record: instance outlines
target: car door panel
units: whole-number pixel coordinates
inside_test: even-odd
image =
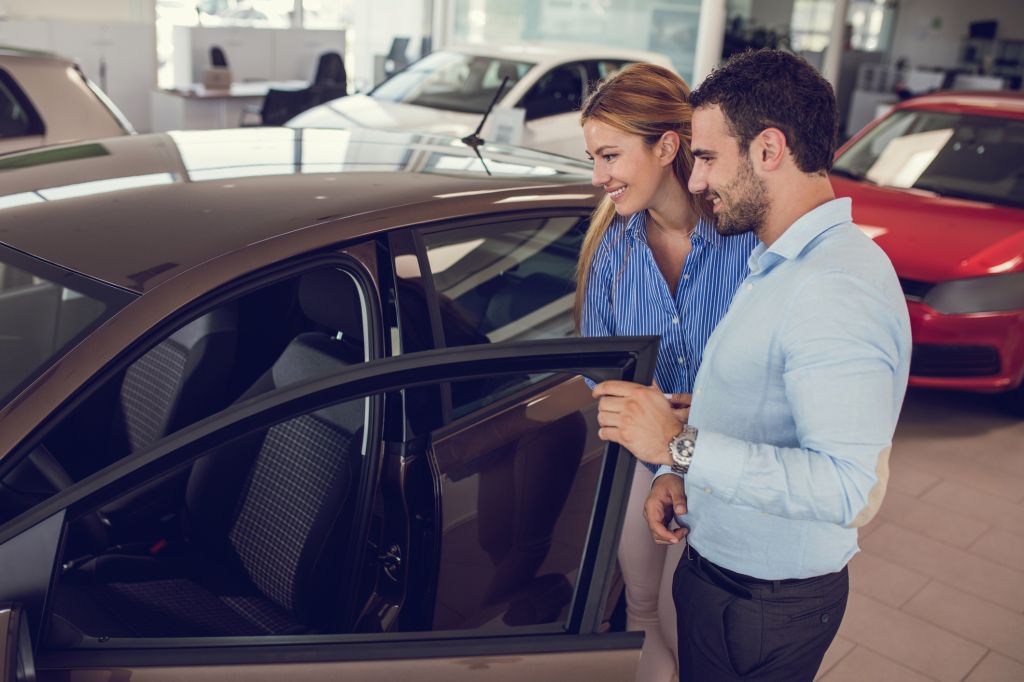
[[[523,636],[513,644],[484,639],[415,642],[399,640],[361,645],[356,649],[347,645],[265,646],[254,656],[227,651],[171,650],[156,653],[121,651],[107,657],[111,662],[96,665],[94,652],[49,657],[48,668],[38,673],[39,682],[65,682],[71,669],[77,682],[109,682],[128,672],[133,682],[171,682],[177,680],[246,680],[252,682],[275,682],[284,679],[300,682],[350,681],[355,682],[391,682],[397,678],[426,682],[488,682],[529,679],[538,682],[621,682],[634,676],[644,635],[635,632],[602,634],[575,638],[573,647],[566,647],[557,636]]]
[[[558,621],[568,606],[588,531],[604,446],[596,437],[596,404],[581,377],[564,380],[556,375],[492,415],[475,418],[434,440],[432,453],[442,508],[439,561],[458,556],[459,569],[440,572],[433,626],[439,630],[479,627],[503,611],[506,623],[523,625]]]
[[[18,545],[40,528],[63,530],[65,510],[69,519],[81,517],[109,500],[109,495],[127,492],[252,431],[342,402],[430,383],[478,379],[489,374],[558,373],[643,381],[650,379],[657,350],[657,339],[593,339],[583,346],[574,340],[538,341],[487,345],[410,354],[367,363],[282,388],[230,408],[161,440],[152,449],[77,483],[0,529],[0,564],[27,556]],[[478,633],[386,633],[378,635],[340,634],[289,639],[284,637],[234,637],[149,640],[88,636],[58,649],[42,650],[37,661],[41,673],[66,675],[72,670],[135,667],[156,679],[169,679],[215,662],[236,664],[297,662],[295,656],[303,647],[320,654],[301,658],[308,662],[324,656],[324,664],[334,665],[335,680],[349,663],[370,660],[371,643],[379,643],[382,659],[449,658],[461,660],[466,675],[491,665],[495,657],[518,661],[543,653],[551,666],[570,665],[573,653],[594,648],[625,648],[616,665],[633,669],[638,640],[597,639],[601,646],[587,643],[598,630],[604,578],[610,571],[632,469],[628,457],[609,445],[598,476],[594,520],[586,539],[586,553],[577,578],[569,615],[537,639],[535,649],[520,650],[532,631],[523,629],[513,637],[466,637]],[[566,416],[579,423],[577,408],[586,392],[580,385],[562,380],[537,384],[543,399],[513,396],[511,408],[500,401],[486,408],[506,435],[515,432],[514,419],[527,418],[541,424],[541,438],[549,438],[544,425],[555,425],[554,435],[564,434]],[[43,618],[38,587],[13,585],[1,597],[15,602],[34,597],[29,617]],[[56,562],[45,551],[32,561],[40,567],[36,582],[48,586]],[[440,442],[452,463],[468,459],[450,455],[458,434]],[[380,419],[368,413],[366,426],[380,434]],[[402,642],[406,653],[396,656],[384,642]],[[461,427],[461,436],[468,444],[481,437]],[[55,546],[56,532],[46,532],[49,546]],[[478,679],[441,672],[451,679]],[[352,679],[370,679],[358,671]],[[365,557],[372,565],[377,557]]]

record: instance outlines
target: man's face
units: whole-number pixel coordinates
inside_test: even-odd
[[[692,146],[695,162],[688,186],[691,193],[701,194],[710,201],[716,218],[715,227],[720,234],[728,236],[752,231],[759,235],[765,223],[769,205],[768,192],[763,180],[757,176],[747,150],[740,150],[737,139],[731,135],[721,109],[716,106],[698,108],[693,114],[692,127]]]

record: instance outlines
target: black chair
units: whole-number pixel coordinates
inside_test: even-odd
[[[347,92],[347,77],[343,59],[338,52],[327,52],[320,56],[313,82],[308,88],[297,90],[287,90],[269,89],[259,112],[261,125],[270,126],[282,125],[301,112],[330,100],[345,96]],[[246,108],[242,113],[241,125],[245,125],[245,114],[254,112]]]
[[[313,85],[335,85],[344,88],[347,86],[347,77],[344,62],[340,54],[332,51],[324,53],[319,57],[316,73],[314,78]]]
[[[227,68],[228,64],[225,53],[221,47],[217,46],[212,46],[210,49],[210,62],[213,67],[222,67]]]

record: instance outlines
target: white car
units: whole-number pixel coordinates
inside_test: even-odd
[[[75,63],[70,60],[50,53],[0,47],[0,153],[79,140],[109,137],[134,133],[132,126],[118,109],[96,85],[87,79]]]
[[[437,133],[462,137],[475,131],[504,78],[510,79],[496,109],[523,108],[525,121],[515,142],[522,146],[582,159],[585,155],[578,110],[588,87],[630,62],[650,62],[673,69],[668,57],[646,51],[582,45],[524,44],[495,47],[476,46],[448,48],[432,53],[391,77],[366,95],[352,95],[327,102],[299,114],[285,125],[302,128],[348,128],[357,127]],[[495,126],[488,125],[482,136],[486,139]]]

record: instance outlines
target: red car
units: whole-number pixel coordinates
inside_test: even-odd
[[[1024,414],[1024,153],[1024,96],[1018,93],[963,93],[947,92],[910,99],[864,129],[838,151],[831,178],[837,195],[853,197],[853,219],[888,253],[901,280],[910,311],[914,343],[910,383],[919,386],[1005,394],[1011,407]]]

